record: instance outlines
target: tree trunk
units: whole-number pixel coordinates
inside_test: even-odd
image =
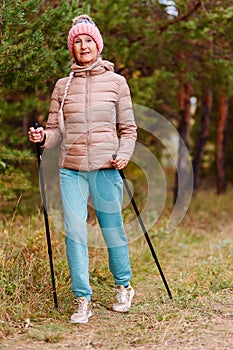
[[[191,88],[191,84],[190,83],[182,85],[178,93],[178,101],[180,109],[180,115],[178,127],[178,130],[181,136],[185,143],[187,148],[189,148],[190,134],[190,129],[191,111],[190,106]]]
[[[224,193],[226,190],[226,137],[227,123],[229,106],[229,102],[228,98],[226,94],[222,92],[220,92],[219,99],[219,117],[217,131],[217,193]]]
[[[178,100],[180,108],[180,114],[179,118],[178,131],[184,143],[180,142],[179,145],[179,152],[178,157],[177,172],[175,181],[174,194],[174,203],[176,202],[178,191],[178,185],[185,189],[186,185],[185,183],[187,179],[187,154],[186,150],[189,149],[190,135],[191,108],[190,107],[191,88],[191,84],[187,83],[182,85],[178,93]],[[180,174],[180,181],[183,181],[183,183],[178,183],[178,174]]]
[[[194,180],[194,189],[198,189],[200,181],[202,160],[205,150],[206,143],[209,136],[210,121],[210,117],[212,109],[212,102],[213,104],[212,95],[212,90],[208,89],[204,98],[203,105],[203,113],[201,117],[201,120],[200,131],[196,145],[193,162]]]

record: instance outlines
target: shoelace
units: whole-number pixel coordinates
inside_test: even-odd
[[[74,304],[77,305],[77,309],[76,313],[78,314],[82,313],[87,310],[88,304],[83,301],[78,299],[79,300],[74,300]]]
[[[125,288],[120,290],[119,290],[116,295],[116,298],[118,302],[122,303],[126,303],[128,300],[128,296],[127,289]]]

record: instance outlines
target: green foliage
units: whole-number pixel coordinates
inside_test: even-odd
[[[35,112],[38,103],[35,97],[35,98],[16,101],[11,103],[10,107],[6,100],[1,104],[2,119],[1,124],[4,125],[0,137],[0,182],[1,186],[0,201],[1,204],[4,208],[4,213],[12,210],[12,206],[14,206],[16,201],[23,196],[24,197],[31,193],[31,195],[34,191],[31,181],[31,164],[33,164],[36,171],[37,171],[35,160],[35,156],[32,151],[33,147],[29,148],[30,144],[27,137],[27,133],[22,132],[22,126],[25,121],[20,119],[28,115],[28,119],[32,118],[33,112]]]
[[[135,103],[154,109],[158,111],[161,104],[166,103],[170,105],[175,102],[177,86],[177,81],[173,72],[166,71],[164,67],[160,68],[162,69],[154,70],[153,74],[148,77],[144,77],[141,75],[141,71],[135,71],[132,78],[128,80],[131,88],[132,96]],[[176,106],[174,103],[174,110]]]
[[[27,150],[22,151],[13,149],[2,144],[0,147],[1,156],[0,165],[0,185],[1,189],[0,196],[0,201],[1,205],[13,199],[18,199],[21,195],[27,191],[31,190],[31,184],[29,180],[29,173],[25,166],[30,162],[32,157],[31,153]]]
[[[1,86],[4,92],[9,91],[35,92],[39,89],[46,87],[51,77],[66,71],[68,67],[64,62],[68,62],[69,54],[66,47],[67,32],[73,17],[73,11],[77,8],[78,2],[73,0],[72,3],[65,1],[61,1],[59,5],[54,8],[50,6],[43,8],[40,0],[28,0],[26,1],[18,1],[4,2],[2,18],[2,30],[0,56],[0,72],[2,77]]]
[[[31,148],[26,137],[28,129],[39,118],[43,120],[43,115],[47,115],[50,92],[57,78],[68,73],[70,57],[67,47],[67,35],[72,19],[77,14],[78,1],[69,2],[62,0],[57,6],[37,0],[14,0],[12,1],[2,1],[1,7],[0,50],[0,103],[1,145],[0,165],[1,203],[6,204],[7,201],[18,198],[30,188],[29,171],[28,165],[32,160]]]
[[[229,97],[233,95],[233,69],[232,62],[228,60],[220,58],[214,61],[215,69],[216,74],[214,75],[213,80],[214,83],[217,88],[222,87],[223,91],[227,93]]]

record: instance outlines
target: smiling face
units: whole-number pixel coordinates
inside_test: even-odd
[[[86,66],[90,65],[95,62],[98,56],[98,52],[96,43],[95,42],[90,35],[82,34],[82,35],[78,35],[74,40],[73,50],[75,57],[75,58],[79,65]]]

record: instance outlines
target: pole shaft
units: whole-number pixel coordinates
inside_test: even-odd
[[[36,143],[37,158],[39,171],[39,178],[41,194],[43,207],[44,222],[46,231],[46,235],[48,252],[49,258],[51,277],[53,293],[54,304],[56,309],[58,309],[58,305],[56,287],[55,277],[54,270],[52,252],[52,248],[50,232],[48,216],[47,209],[45,190],[44,180],[43,173],[42,160],[40,147],[40,143]],[[38,126],[36,122],[34,126],[35,130]]]
[[[172,295],[165,277],[160,264],[151,241],[142,219],[138,208],[134,199],[127,181],[123,170],[119,170],[120,175],[123,180],[126,190],[137,217],[140,225],[145,237],[157,267],[167,292],[170,299],[172,299]],[[117,155],[113,155],[113,159],[115,159]]]

